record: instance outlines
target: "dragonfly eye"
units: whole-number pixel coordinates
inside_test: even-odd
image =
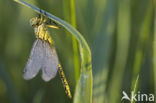
[[[40,24],[40,18],[36,17],[31,19],[30,20],[30,25],[33,27],[39,26]]]

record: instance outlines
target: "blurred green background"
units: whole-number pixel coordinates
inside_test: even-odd
[[[152,94],[156,93],[156,69],[156,60],[154,63],[156,52],[156,44],[154,45],[156,30],[156,22],[154,26],[154,20],[156,20],[156,14],[154,17],[155,1],[149,0],[75,0],[75,12],[74,10],[76,22],[74,26],[81,32],[91,48],[92,55],[93,77],[93,103],[120,103],[123,89],[129,94],[134,88],[142,93]],[[72,103],[73,100],[68,99],[66,95],[58,73],[56,77],[47,83],[42,80],[39,73],[34,79],[27,81],[22,78],[23,70],[28,59],[32,45],[35,39],[33,28],[29,24],[29,20],[33,17],[38,15],[33,11],[10,0],[0,0],[0,103]],[[75,62],[74,61],[74,54],[72,37],[65,29],[61,28],[58,30],[53,30],[49,29],[55,42],[57,52],[71,89],[72,94],[74,94],[76,83],[75,75],[79,75],[79,71],[74,71]],[[71,23],[71,11],[74,9],[70,7],[71,0],[26,0],[30,3],[49,12],[62,19],[70,23]],[[138,75],[139,75],[139,79],[137,83],[135,83]],[[130,103],[126,101],[122,101],[122,103]],[[79,62],[79,57],[77,57],[77,58]],[[138,86],[135,88],[135,84]]]

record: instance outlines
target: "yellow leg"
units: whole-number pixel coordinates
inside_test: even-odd
[[[46,23],[47,19],[46,15],[44,19],[43,22],[44,23]]]
[[[59,29],[59,27],[52,25],[45,25],[50,28]]]
[[[44,20],[43,20],[43,15],[41,15],[40,25],[42,22],[43,21],[43,23],[45,24],[47,20],[47,17],[45,16]],[[49,27],[49,28],[59,29],[59,27],[53,25],[46,25],[46,27]],[[46,14],[45,14],[46,15]]]
[[[43,20],[43,16],[44,15],[40,14],[40,20],[39,24],[41,24]]]

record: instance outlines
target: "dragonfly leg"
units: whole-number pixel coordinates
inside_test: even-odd
[[[59,27],[54,25],[46,25],[46,27],[57,29],[59,29]]]
[[[44,12],[45,16],[44,21],[43,19],[43,23],[46,23],[47,19],[47,18],[46,14],[47,16],[46,12]]]
[[[40,23],[38,24],[41,24],[43,20],[43,15],[41,14],[42,12],[41,8],[40,11],[40,15],[39,13]]]

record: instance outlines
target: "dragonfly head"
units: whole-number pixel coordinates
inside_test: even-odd
[[[32,27],[36,27],[40,25],[41,25],[41,21],[40,23],[41,19],[37,17],[33,17],[35,18],[30,19],[30,24]]]

